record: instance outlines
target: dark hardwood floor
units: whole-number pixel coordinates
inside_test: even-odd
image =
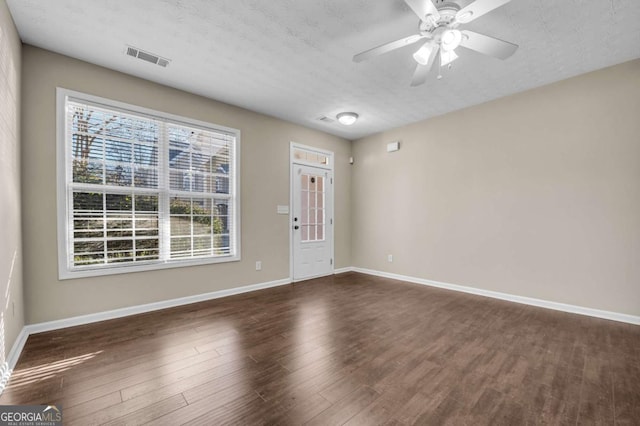
[[[61,404],[67,425],[118,424],[311,424],[315,425],[426,424],[512,425],[525,424],[640,424],[640,327],[352,273],[165,310],[30,336],[8,386],[0,399],[1,404]]]

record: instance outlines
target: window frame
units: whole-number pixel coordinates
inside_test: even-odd
[[[57,207],[58,278],[62,280],[120,274],[240,261],[241,257],[241,237],[240,154],[241,134],[240,130],[113,100],[58,87],[56,91],[56,107],[57,183],[56,187]],[[67,100],[74,100],[154,119],[169,121],[175,124],[201,128],[205,130],[231,135],[235,138],[233,153],[229,167],[233,172],[233,184],[229,187],[230,195],[230,204],[233,209],[234,231],[234,244],[235,252],[222,256],[215,256],[190,259],[160,259],[138,264],[132,262],[128,264],[121,263],[100,265],[93,268],[74,268],[69,261],[69,253],[74,240],[70,233],[70,217],[73,199],[69,185],[72,178],[72,162],[68,161],[70,145],[67,138]],[[159,188],[149,192],[157,192],[160,196],[166,192],[171,193],[170,188]],[[168,168],[160,162],[159,169],[168,174]],[[165,155],[160,151],[158,160],[163,162]],[[159,211],[160,221],[166,212]],[[162,147],[168,150],[168,141]],[[192,197],[197,197],[199,193],[193,193]]]

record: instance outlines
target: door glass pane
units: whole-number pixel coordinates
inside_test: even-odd
[[[300,221],[302,242],[320,241],[324,240],[325,234],[325,220],[324,216],[325,200],[325,177],[311,174],[300,174],[301,183],[300,210],[301,214]]]

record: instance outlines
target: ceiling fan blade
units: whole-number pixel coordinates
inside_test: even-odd
[[[358,54],[354,55],[353,60],[355,62],[361,62],[375,56],[377,56],[411,44],[415,43],[424,37],[417,35],[413,35],[408,37],[378,46]]]
[[[425,21],[427,16],[431,15],[435,21],[440,20],[440,15],[437,9],[432,0],[405,0],[405,2],[414,12],[422,21]]]
[[[425,83],[427,79],[429,71],[429,68],[425,65],[417,64],[411,83],[411,87],[415,87],[421,85]]]
[[[456,15],[456,21],[463,23],[468,23],[501,6],[512,1],[510,0],[477,0],[458,11]]]
[[[427,79],[429,72],[431,69],[440,49],[436,44],[433,49],[429,58],[427,64],[423,65],[418,63],[416,68],[411,82],[411,86],[413,87],[421,85],[425,83]]]
[[[477,51],[477,52],[500,59],[506,59],[515,53],[519,46],[515,44],[495,38],[467,30],[463,30],[462,33],[463,37],[460,45],[466,48]]]

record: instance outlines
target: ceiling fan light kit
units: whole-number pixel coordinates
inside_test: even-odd
[[[436,6],[433,0],[404,0],[420,20],[419,25],[419,34],[414,35],[379,46],[360,53],[353,57],[354,62],[360,62],[365,60],[417,42],[423,39],[427,41],[412,55],[417,64],[410,86],[417,86],[425,83],[437,56],[440,61],[440,66],[446,66],[458,58],[458,54],[454,51],[460,46],[490,56],[503,60],[511,56],[518,49],[518,45],[478,33],[459,29],[462,24],[466,24],[507,3],[512,0],[476,0],[463,8],[453,1],[445,1]]]
[[[431,43],[427,42],[420,49],[413,54],[413,58],[417,61],[416,62],[422,65],[427,65],[433,51],[434,47]]]
[[[354,124],[357,120],[359,116],[357,113],[353,112],[344,112],[337,114],[336,118],[342,125],[349,126]]]
[[[445,51],[452,51],[459,47],[461,43],[462,39],[462,34],[459,30],[455,29],[448,29],[442,34],[441,41],[441,49]]]
[[[440,53],[441,66],[446,66],[453,62],[454,61],[459,57],[453,50],[447,51],[443,49],[442,49]]]

